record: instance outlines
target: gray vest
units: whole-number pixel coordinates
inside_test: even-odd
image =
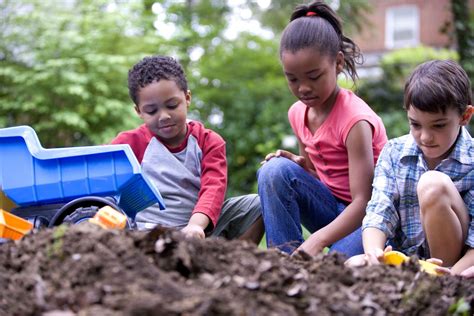
[[[198,198],[201,185],[201,168],[202,152],[194,136],[190,135],[185,149],[177,153],[172,153],[159,141],[155,138],[152,138],[144,154],[142,162],[142,171],[156,186],[159,190],[164,200],[166,206],[166,210],[160,210],[158,206],[154,205],[138,213],[136,217],[136,221],[139,229],[150,229],[159,224],[163,226],[174,227],[181,229],[186,226],[188,222]]]

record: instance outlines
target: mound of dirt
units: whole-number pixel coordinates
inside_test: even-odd
[[[245,242],[217,239],[187,240],[178,232],[157,229],[149,233],[133,231],[120,231],[104,230],[94,225],[88,223],[72,226],[61,226],[52,230],[43,230],[29,235],[17,242],[8,242],[0,245],[0,315],[270,315],[385,315],[402,314],[445,315],[449,312],[474,311],[474,282],[454,276],[435,277],[419,272],[415,259],[404,267],[379,266],[351,269],[343,266],[344,258],[336,254],[318,256],[313,258],[289,257],[274,250],[262,250]]]

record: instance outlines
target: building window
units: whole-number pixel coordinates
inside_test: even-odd
[[[404,6],[400,6],[388,8],[386,12],[385,44],[386,48],[389,49],[418,46],[419,42],[419,11],[417,7],[412,5],[408,5]]]

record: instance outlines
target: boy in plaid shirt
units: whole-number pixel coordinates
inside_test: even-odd
[[[457,63],[450,61],[433,60],[419,65],[406,82],[404,103],[410,126],[410,134],[389,141],[382,151],[376,166],[371,200],[368,204],[362,226],[364,251],[363,260],[371,264],[379,263],[385,251],[394,248],[408,255],[417,255],[422,258],[439,258],[438,264],[450,267],[453,274],[468,274],[474,264],[474,142],[466,128],[473,114],[472,95],[469,78],[466,73]]]

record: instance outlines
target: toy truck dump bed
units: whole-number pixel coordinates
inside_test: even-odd
[[[28,125],[8,128],[0,129],[0,189],[6,197],[20,207],[32,207],[68,203],[76,199],[89,196],[102,197],[108,197],[113,196],[117,204],[129,218],[134,219],[137,212],[153,204],[158,203],[161,209],[165,208],[161,195],[154,185],[145,178],[141,172],[141,168],[129,145],[109,145],[46,149],[42,147],[34,130]]]

